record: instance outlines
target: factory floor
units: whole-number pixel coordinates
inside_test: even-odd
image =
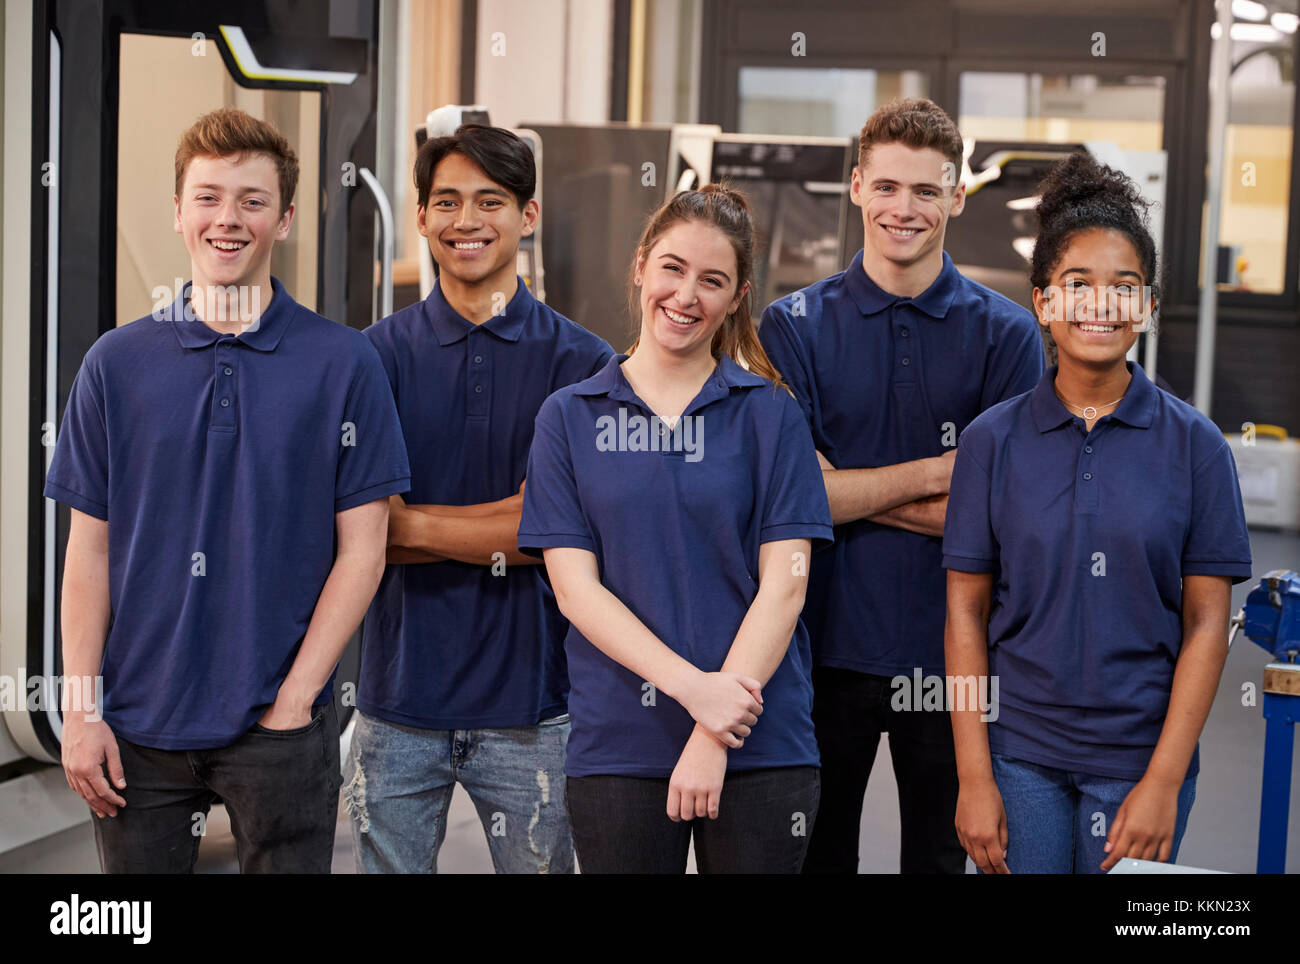
[[[1258,693],[1268,654],[1240,634],[1230,651],[1216,699],[1201,740],[1201,774],[1179,861],[1183,866],[1250,874],[1255,869],[1265,725],[1258,696],[1254,705],[1243,705],[1243,690],[1249,682]],[[899,841],[897,795],[886,739],[878,755],[865,798],[858,866],[862,873],[896,873]],[[484,833],[469,797],[458,786],[451,805],[445,842],[438,859],[441,873],[491,873],[492,867]],[[1234,588],[1231,612],[1235,613],[1259,577],[1273,569],[1300,569],[1300,536],[1252,530],[1255,579]],[[236,873],[235,850],[224,808],[217,806],[207,822],[207,836],[200,849],[199,872]],[[1287,873],[1300,873],[1300,767],[1293,771]],[[355,873],[349,817],[340,805],[333,866],[334,873]],[[40,862],[42,871],[84,871],[94,860],[92,840],[88,856],[82,847],[66,846],[66,858]],[[89,825],[70,832],[91,839]]]

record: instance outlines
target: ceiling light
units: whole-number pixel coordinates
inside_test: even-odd
[[[1231,38],[1235,41],[1247,42],[1276,43],[1282,39],[1282,34],[1271,25],[1263,24],[1233,23],[1231,30]]]
[[[1262,3],[1251,0],[1232,0],[1232,13],[1236,19],[1252,21],[1265,21],[1268,16],[1268,8]]]

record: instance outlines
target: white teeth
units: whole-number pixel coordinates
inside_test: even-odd
[[[231,242],[227,241],[213,240],[211,243],[220,250],[233,251],[242,249],[247,242]]]
[[[905,229],[889,226],[885,226],[885,229],[890,233],[900,237],[910,237],[918,233],[920,229]]]
[[[672,311],[664,307],[665,314],[673,321],[684,325],[696,323],[699,319],[688,317]]]
[[[1108,326],[1092,324],[1079,323],[1078,326],[1081,330],[1096,333],[1109,333],[1115,330],[1117,326]]]
[[[476,241],[474,242],[453,242],[453,246],[459,250],[472,250],[481,248],[485,246],[486,242],[482,241]]]

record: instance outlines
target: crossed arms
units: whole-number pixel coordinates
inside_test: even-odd
[[[956,449],[939,456],[874,468],[836,469],[822,453],[818,452],[833,523],[837,525],[862,519],[929,536],[942,536],[949,488]]]

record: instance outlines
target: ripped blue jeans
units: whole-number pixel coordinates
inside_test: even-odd
[[[478,812],[497,873],[573,873],[574,859],[565,803],[564,755],[570,726],[567,714],[532,726],[469,730],[429,730],[391,723],[357,711],[343,795],[352,823],[358,873],[435,873],[454,785],[459,782],[468,793]]]

